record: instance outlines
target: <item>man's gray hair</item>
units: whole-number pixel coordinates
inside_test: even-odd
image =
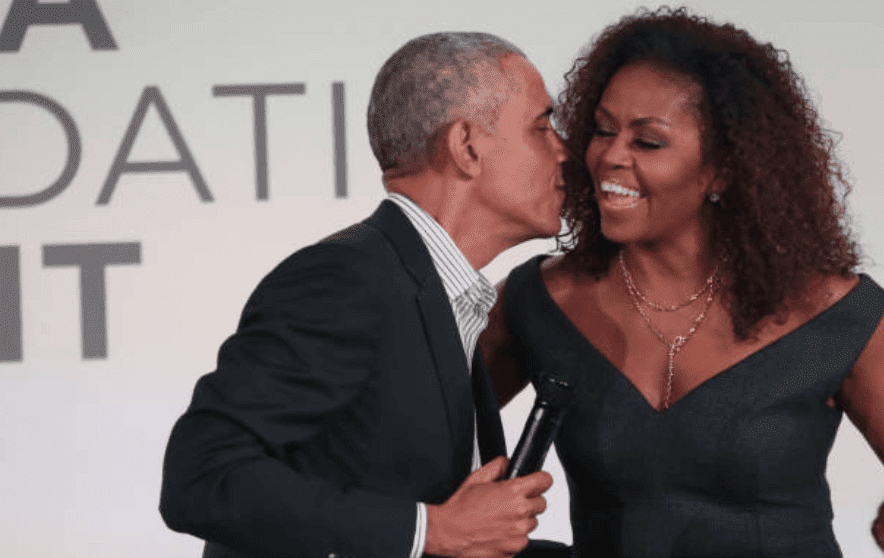
[[[501,59],[510,54],[525,56],[515,45],[494,35],[476,32],[441,32],[418,37],[408,42],[389,58],[378,73],[371,95],[367,113],[368,132],[372,149],[383,171],[403,165],[416,155],[428,155],[429,138],[447,124],[460,118],[466,118],[489,131],[493,131],[501,110],[512,92],[518,88],[518,83],[506,75],[500,63]]]

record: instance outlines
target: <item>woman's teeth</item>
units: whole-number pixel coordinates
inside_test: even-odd
[[[628,189],[624,187],[614,183],[605,182],[601,184],[600,188],[603,192],[612,193],[624,196],[640,197],[640,192],[634,190]]]

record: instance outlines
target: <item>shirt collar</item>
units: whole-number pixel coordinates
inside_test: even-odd
[[[439,274],[448,298],[452,302],[464,293],[473,285],[477,283],[481,292],[487,294],[489,290],[496,297],[496,292],[488,280],[471,266],[464,255],[441,225],[412,200],[399,193],[389,193],[388,199],[397,204],[418,232],[427,248],[436,269]]]

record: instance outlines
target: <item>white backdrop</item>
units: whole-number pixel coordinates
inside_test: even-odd
[[[441,30],[483,30],[508,38],[527,51],[555,95],[575,54],[598,30],[639,5],[628,0],[503,2],[388,0],[382,3],[334,0],[307,3],[282,0],[79,0],[61,8],[100,9],[105,24],[31,25],[18,45],[11,25],[0,39],[0,513],[0,558],[110,557],[199,557],[201,541],[166,530],[157,511],[163,451],[173,422],[186,408],[196,378],[213,369],[217,346],[233,331],[244,301],[259,279],[287,254],[367,215],[383,197],[379,171],[368,146],[363,116],[375,72],[394,50],[415,35]],[[884,216],[881,161],[884,76],[884,4],[863,0],[833,2],[700,0],[690,5],[718,19],[729,20],[789,51],[829,126],[843,133],[840,150],[857,184],[850,204],[869,260],[864,269],[883,284]],[[879,556],[867,531],[877,505],[884,496],[881,465],[846,418],[829,462],[837,535],[847,557]],[[216,86],[304,83],[304,91],[266,97],[268,197],[257,199],[253,97],[213,95]],[[40,203],[14,206],[21,197],[44,190],[60,177],[70,155],[64,126],[44,105],[21,101],[20,90],[57,102],[73,123],[83,151],[65,189]],[[551,460],[556,482],[536,536],[570,541],[566,485],[557,462]],[[337,198],[332,83],[344,83],[347,196]],[[118,153],[124,161],[182,161],[183,150],[173,142],[172,121],[192,160],[188,171],[125,172],[105,186]],[[484,270],[494,283],[526,258],[553,245],[536,241],[505,253]],[[503,412],[509,444],[512,449],[534,396],[526,391]],[[92,48],[87,38],[106,26],[117,48]],[[28,9],[28,0],[0,0],[0,15],[8,25],[11,8]],[[199,172],[213,201],[202,200],[192,169]],[[135,117],[140,98],[148,102],[143,123]],[[131,150],[121,148],[128,128],[134,141]],[[82,298],[90,314],[81,319]]]

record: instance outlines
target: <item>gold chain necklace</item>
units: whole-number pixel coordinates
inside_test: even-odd
[[[698,291],[693,294],[684,302],[669,306],[661,305],[650,300],[644,295],[632,281],[629,273],[626,267],[622,251],[618,255],[620,265],[629,291],[640,299],[645,304],[656,311],[663,312],[672,312],[688,306],[699,298],[704,293],[713,287],[719,271],[720,264],[716,266],[712,273],[707,279],[703,287]]]
[[[720,266],[717,266],[701,291],[695,293],[689,301],[673,307],[664,307],[653,303],[649,300],[634,286],[621,250],[618,257],[622,273],[631,299],[638,312],[649,329],[668,349],[667,384],[663,406],[664,410],[669,410],[672,390],[672,382],[674,374],[674,357],[694,334],[704,320],[713,300],[716,291],[718,271]],[[703,308],[699,315],[695,318],[691,326],[685,334],[674,337],[671,341],[667,340],[663,334],[653,326],[646,312],[642,307],[642,302],[657,311],[671,311],[683,307],[697,299],[701,294],[708,290],[709,292]]]

